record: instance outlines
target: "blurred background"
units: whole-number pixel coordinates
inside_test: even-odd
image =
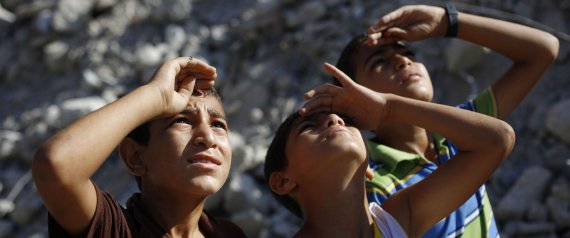
[[[220,216],[228,217],[243,228],[250,237],[288,237],[295,233],[301,222],[274,201],[265,185],[262,169],[266,149],[278,123],[302,104],[302,93],[315,86],[329,81],[330,77],[322,69],[322,62],[335,63],[343,47],[354,34],[362,33],[382,15],[404,4],[425,3],[442,5],[443,1],[285,0],[121,0],[0,0],[0,172],[0,237],[47,237],[47,212],[35,190],[30,171],[30,164],[35,150],[40,143],[73,120],[114,100],[147,80],[162,61],[179,56],[191,56],[203,59],[217,68],[218,76],[216,86],[222,95],[230,124],[233,155],[232,171],[224,187],[207,201],[207,209]],[[568,25],[570,21],[570,0],[467,0],[455,2],[459,10],[514,21],[543,29],[559,37],[561,45],[558,59],[522,104],[507,120],[517,132],[517,145],[510,157],[488,181],[487,187],[503,237],[570,237],[570,81]],[[510,64],[505,58],[489,50],[454,39],[439,38],[411,44],[430,72],[436,89],[434,101],[451,105],[466,101],[491,84]],[[93,178],[96,182],[123,202],[137,189],[133,178],[127,173],[117,155],[113,154]]]

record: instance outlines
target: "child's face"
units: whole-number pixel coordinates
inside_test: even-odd
[[[181,193],[192,193],[198,195],[209,195],[218,191],[224,183],[228,175],[231,162],[231,150],[228,135],[228,129],[223,108],[219,100],[212,96],[198,97],[193,96],[189,102],[185,111],[172,117],[159,119],[152,122],[150,126],[150,140],[144,152],[146,169],[145,182],[142,184],[153,183],[149,186],[159,187],[169,190],[177,190]]]
[[[349,171],[353,168],[362,167],[361,165],[366,162],[366,150],[363,139],[358,129],[346,124],[348,122],[335,114],[317,113],[308,117],[298,119],[293,125],[287,141],[285,151],[288,162],[285,172],[289,174],[299,183],[304,183],[309,186],[312,182],[318,184],[322,184],[322,178],[327,179],[342,174],[354,174],[356,171]]]
[[[415,55],[411,49],[400,43],[396,43],[391,45],[368,46],[366,43],[361,45],[355,58],[355,81],[360,84],[375,91],[385,93],[391,93],[405,97],[417,99],[425,101],[431,101],[433,96],[433,88],[429,74],[423,64],[415,60]]]

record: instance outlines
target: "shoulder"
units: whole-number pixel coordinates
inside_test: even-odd
[[[123,209],[114,197],[110,194],[101,190],[98,186],[94,184],[95,186],[97,197],[97,207],[91,223],[82,236],[85,237],[130,237],[130,230],[126,221]],[[48,223],[49,237],[71,237],[49,214],[48,217]]]

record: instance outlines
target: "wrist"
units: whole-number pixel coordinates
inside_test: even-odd
[[[447,30],[445,36],[450,38],[457,37],[458,33],[458,23],[459,25],[458,18],[458,12],[453,3],[446,3],[445,10],[445,16],[447,19],[448,25]]]

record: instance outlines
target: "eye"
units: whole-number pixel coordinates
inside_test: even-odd
[[[298,134],[300,134],[305,131],[313,128],[314,126],[314,124],[310,122],[305,122],[299,126]]]
[[[379,67],[377,66],[382,66],[385,62],[385,60],[384,59],[379,57],[380,58],[378,58],[374,61],[373,62],[371,66],[371,68],[374,68],[372,69]]]
[[[190,124],[188,119],[184,117],[178,117],[180,118],[176,118],[173,123],[174,124]]]
[[[228,129],[228,127],[226,123],[222,121],[217,120],[212,122],[211,127],[216,128],[222,129],[227,131]]]

